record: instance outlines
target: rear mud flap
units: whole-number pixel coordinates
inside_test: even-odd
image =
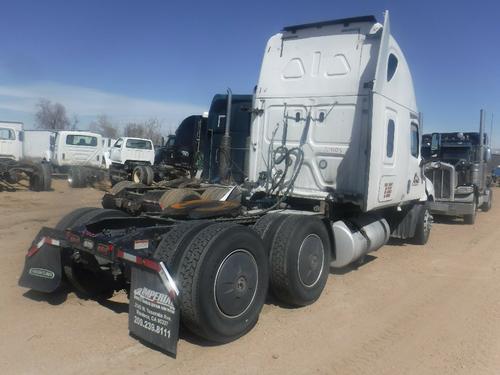
[[[25,263],[23,271],[18,283],[19,286],[42,292],[49,293],[53,292],[60,286],[62,277],[61,254],[60,240],[56,238],[60,237],[61,233],[52,229],[44,227],[38,234],[32,244],[25,259]]]
[[[129,307],[129,330],[131,335],[175,357],[177,350],[177,344],[179,332],[180,316],[180,310],[178,306],[178,291],[173,281],[163,264],[159,262],[159,267],[158,271],[151,270],[141,267],[132,267],[131,285]]]

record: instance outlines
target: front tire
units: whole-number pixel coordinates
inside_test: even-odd
[[[475,223],[476,215],[477,212],[476,211],[477,207],[475,201],[473,204],[473,213],[471,214],[464,215],[463,219],[465,224],[472,225]]]
[[[415,244],[420,245],[425,245],[428,241],[430,235],[432,224],[432,217],[429,210],[426,206],[420,206],[419,214],[414,237],[413,237]]]
[[[488,189],[488,201],[482,204],[481,208],[483,212],[488,212],[491,208],[492,207],[493,191],[490,189]]]

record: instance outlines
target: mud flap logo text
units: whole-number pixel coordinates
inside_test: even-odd
[[[33,276],[43,278],[50,279],[54,279],[55,275],[56,274],[52,271],[46,269],[40,268],[30,268],[29,270],[29,274]]]
[[[133,294],[135,299],[146,304],[151,303],[156,304],[167,307],[170,309],[174,309],[174,306],[168,295],[163,293],[157,292],[145,287],[135,289]]]

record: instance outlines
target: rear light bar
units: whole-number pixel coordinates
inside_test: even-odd
[[[105,255],[110,255],[114,250],[114,245],[112,244],[98,244],[97,247],[97,251],[102,254]]]
[[[77,235],[69,231],[66,231],[65,234],[68,241],[72,243],[80,243],[80,237]]]
[[[35,244],[28,250],[27,256],[30,257],[34,255],[42,246],[46,244],[54,246],[60,246],[60,242],[59,240],[44,236]]]
[[[118,257],[130,262],[140,265],[144,266],[157,272],[161,271],[160,270],[160,266],[159,263],[155,262],[155,261],[130,254],[125,252],[121,250],[117,250],[117,255]]]

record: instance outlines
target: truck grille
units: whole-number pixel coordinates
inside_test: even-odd
[[[451,182],[452,180],[452,170],[444,168],[435,168],[426,171],[425,174],[428,179],[430,179],[434,186],[435,194],[435,199],[451,199],[453,187]]]

